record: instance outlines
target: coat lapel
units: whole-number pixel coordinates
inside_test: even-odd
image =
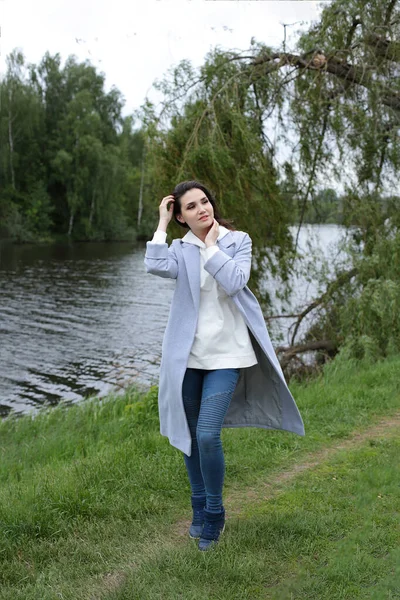
[[[189,284],[194,305],[197,314],[199,310],[200,294],[200,247],[193,244],[181,241],[182,252],[188,277]],[[234,236],[230,230],[224,237],[217,241],[217,244],[228,256],[233,257],[235,252],[235,243]]]
[[[200,248],[194,244],[182,242],[182,251],[186,269],[191,293],[196,313],[198,313],[200,296]]]

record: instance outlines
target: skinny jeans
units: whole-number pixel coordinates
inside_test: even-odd
[[[220,512],[222,508],[222,493],[225,470],[224,456],[221,439],[221,428],[239,378],[240,369],[236,368],[209,370],[187,368],[185,374],[182,387],[183,404],[192,440],[192,448],[190,457],[184,454],[184,458],[193,497],[206,496],[206,508],[211,512]]]

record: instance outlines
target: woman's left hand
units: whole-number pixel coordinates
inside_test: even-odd
[[[207,234],[205,238],[205,242],[206,248],[215,244],[219,235],[219,224],[214,218],[214,222]]]

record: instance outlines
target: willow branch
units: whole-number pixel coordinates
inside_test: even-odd
[[[364,40],[366,44],[373,47],[376,55],[395,62],[400,62],[400,43],[386,39],[386,38],[377,34],[373,32],[369,32],[365,35]]]
[[[337,279],[332,282],[328,285],[327,289],[320,297],[316,299],[305,309],[301,312],[296,323],[292,337],[291,342],[291,346],[294,346],[295,338],[301,323],[306,316],[313,310],[325,302],[336,290],[353,277],[358,273],[358,269],[355,267],[350,270],[340,274]]]
[[[350,64],[343,59],[334,55],[329,57],[315,51],[314,55],[309,58],[291,53],[283,53],[263,54],[252,61],[255,69],[262,65],[266,67],[259,76],[264,76],[282,68],[286,66],[294,66],[299,69],[310,70],[314,71],[318,70],[329,73],[342,80],[368,89],[378,86],[382,92],[382,103],[387,106],[399,112],[400,112],[400,93],[379,82],[376,82],[371,75],[371,68],[366,65],[361,67]]]
[[[397,3],[397,0],[391,0],[391,1],[387,9],[384,22],[387,27],[390,23],[391,17],[394,9]]]
[[[295,248],[294,250],[296,254],[298,244],[299,236],[303,221],[305,213],[307,203],[309,195],[311,191],[317,168],[317,163],[318,159],[322,146],[327,128],[328,122],[329,113],[331,106],[329,101],[325,108],[323,124],[321,132],[319,138],[318,145],[315,151],[310,175],[306,192],[304,198],[298,227],[296,237]]]
[[[236,73],[227,79],[221,87],[217,90],[213,96],[209,101],[206,106],[196,123],[193,131],[188,140],[184,151],[180,168],[177,178],[180,179],[182,176],[186,162],[187,157],[190,150],[197,138],[197,134],[203,121],[205,117],[213,106],[216,99],[228,85],[244,73]]]
[[[269,315],[271,316],[264,315],[264,319],[267,321],[284,318],[297,318],[299,317],[301,313],[297,313],[295,314],[291,314],[273,315]]]

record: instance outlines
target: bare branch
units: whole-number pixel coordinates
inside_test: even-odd
[[[294,332],[291,341],[291,345],[294,346],[294,341],[301,323],[304,318],[313,310],[317,307],[324,303],[332,294],[335,291],[344,283],[348,281],[358,273],[358,269],[355,267],[350,270],[339,275],[336,280],[335,280],[329,284],[326,291],[318,298],[311,303],[305,310],[300,313],[299,317],[295,326]]]
[[[299,354],[312,351],[320,351],[322,350],[328,353],[335,353],[337,349],[337,344],[331,340],[320,340],[318,341],[312,341],[302,344],[296,346],[286,347],[281,346],[276,348],[276,353],[278,354],[282,353],[284,355],[280,358],[280,362],[282,369],[285,369],[289,362]]]
[[[301,314],[302,313],[298,313],[294,314],[290,314],[274,315],[269,316],[265,315],[264,314],[264,319],[267,321],[284,318],[298,318]]]
[[[376,55],[395,62],[400,62],[400,43],[393,41],[387,39],[373,32],[368,32],[364,38],[366,44],[373,47]]]
[[[294,66],[300,69],[315,70],[323,70],[349,83],[361,86],[367,89],[371,89],[374,85],[380,87],[382,92],[382,103],[390,107],[396,111],[400,112],[400,93],[392,89],[380,82],[374,81],[370,73],[370,69],[366,64],[361,67],[352,65],[343,59],[335,55],[329,56],[323,55],[319,52],[315,51],[311,58],[290,53],[275,53],[270,55],[262,54],[253,61],[253,65],[256,69],[261,65],[267,65],[266,69],[257,76],[264,76],[285,66]],[[321,61],[321,56],[325,56],[325,61]]]

